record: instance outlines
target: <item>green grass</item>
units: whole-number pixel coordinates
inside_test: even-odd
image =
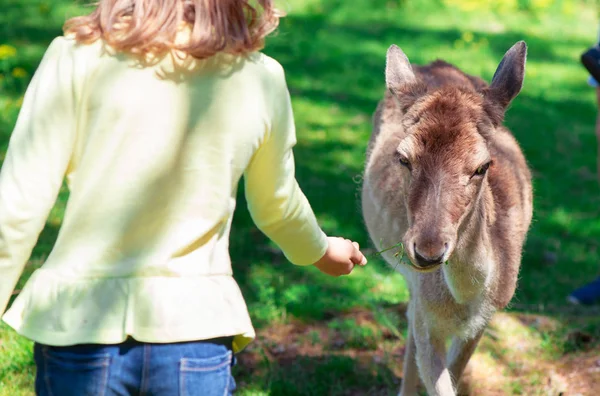
[[[518,40],[525,39],[530,47],[524,88],[505,118],[521,144],[535,175],[535,216],[524,254],[519,286],[511,311],[516,319],[523,313],[535,313],[554,323],[550,328],[519,320],[534,357],[550,365],[559,363],[565,356],[593,352],[600,335],[598,312],[591,309],[573,310],[565,305],[565,296],[600,273],[600,192],[595,173],[596,143],[594,133],[596,109],[594,91],[585,85],[587,76],[577,57],[596,40],[597,13],[592,2],[557,0],[509,0],[489,10],[475,0],[426,0],[422,1],[378,0],[285,0],[287,15],[276,34],[269,39],[265,52],[279,60],[285,68],[295,112],[298,134],[297,177],[326,232],[356,239],[364,248],[370,245],[359,213],[358,194],[371,116],[384,90],[385,51],[392,42],[400,45],[413,63],[425,63],[440,57],[489,81],[504,52]],[[241,191],[230,244],[236,278],[241,286],[260,337],[241,357],[236,373],[241,395],[396,394],[405,328],[403,313],[392,307],[409,299],[403,278],[371,254],[369,265],[342,279],[326,278],[315,269],[293,267],[251,223]],[[47,45],[59,33],[63,19],[84,9],[66,0],[1,0],[0,42],[17,48],[16,58],[0,60],[0,155],[2,160],[19,108],[19,100]],[[0,395],[31,394],[34,369],[29,343],[4,326],[0,328]],[[545,373],[532,369],[519,376],[520,367],[506,365],[506,358],[527,361],[527,354],[519,355],[488,335],[477,356],[493,365],[509,380],[502,389],[509,393],[537,394],[545,390]],[[53,248],[68,194],[64,189],[34,252],[32,262],[18,287]],[[582,343],[572,336],[574,329],[590,335],[593,341]]]

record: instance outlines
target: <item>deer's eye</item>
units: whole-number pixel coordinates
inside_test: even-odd
[[[398,161],[401,165],[406,167],[410,170],[412,169],[409,161],[404,155],[398,154],[397,155]]]
[[[481,176],[485,175],[491,164],[491,161],[490,161],[478,167],[473,176]]]

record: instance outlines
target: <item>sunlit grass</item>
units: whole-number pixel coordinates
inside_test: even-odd
[[[32,352],[32,343],[24,338],[17,335],[13,332],[3,323],[0,326],[0,333],[2,336],[0,340],[0,356],[3,356],[0,360],[0,396],[10,396],[33,395],[32,383],[34,375],[34,368]]]

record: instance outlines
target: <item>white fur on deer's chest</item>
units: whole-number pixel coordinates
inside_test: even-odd
[[[433,316],[431,325],[440,330],[448,336],[456,336],[462,339],[466,340],[474,338],[480,331],[484,329],[491,317],[493,311],[492,307],[485,303],[478,304],[468,304],[459,308],[454,310],[450,309],[446,309],[444,314]]]
[[[484,297],[472,300],[466,303],[460,304],[454,301],[450,293],[442,291],[436,295],[421,294],[420,298],[416,301],[415,308],[423,311],[425,320],[430,331],[440,334],[446,337],[455,336],[464,339],[471,339],[485,327],[490,319],[494,311],[492,304]]]
[[[486,326],[494,311],[489,292],[495,277],[493,258],[486,254],[485,250],[475,249],[467,254],[460,254],[465,252],[456,252],[455,259],[445,266],[433,277],[420,279],[419,286],[423,292],[422,299],[423,309],[431,312],[432,325],[446,330],[449,335],[455,335],[466,339],[471,338]]]

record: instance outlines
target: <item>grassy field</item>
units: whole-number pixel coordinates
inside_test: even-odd
[[[391,43],[399,44],[415,64],[442,58],[489,81],[505,50],[522,38],[530,45],[524,89],[508,112],[506,122],[521,143],[535,176],[535,215],[523,259],[519,288],[509,311],[496,315],[474,357],[464,385],[474,395],[594,394],[600,385],[600,307],[573,308],[564,301],[569,292],[600,274],[600,189],[596,181],[594,124],[596,112],[594,91],[586,85],[587,74],[578,62],[579,54],[594,42],[597,32],[597,11],[592,1],[544,0],[502,1],[494,8],[487,2],[471,0],[352,0],[288,0],[281,3],[288,13],[276,35],[269,39],[265,52],[279,60],[286,70],[296,116],[299,143],[296,150],[298,179],[327,233],[343,235],[359,241],[370,258],[370,264],[344,279],[327,278],[313,268],[294,268],[252,224],[241,191],[230,245],[235,274],[248,303],[259,337],[240,357],[236,373],[240,395],[395,395],[400,382],[406,322],[403,315],[408,295],[403,279],[374,256],[361,220],[357,196],[372,114],[384,90],[385,51]],[[0,0],[0,159],[3,158],[25,87],[49,42],[59,33],[64,19],[84,10],[67,0]],[[33,366],[30,342],[0,325],[0,396],[32,395]],[[64,190],[51,215],[20,284],[49,253],[57,234],[68,193]]]

